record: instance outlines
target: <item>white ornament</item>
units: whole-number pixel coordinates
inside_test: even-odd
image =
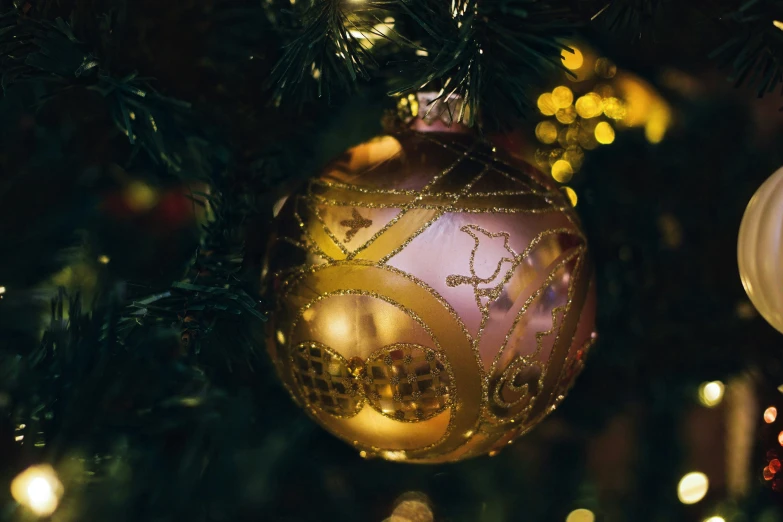
[[[738,239],[738,262],[741,281],[748,296],[758,311],[773,326],[783,334],[783,167],[762,184],[748,204],[741,223]]]

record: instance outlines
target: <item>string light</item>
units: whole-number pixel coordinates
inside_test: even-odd
[[[684,504],[695,504],[704,498],[708,491],[709,487],[709,482],[707,477],[704,473],[698,472],[691,472],[682,477],[678,485],[677,491],[680,502]]]
[[[768,425],[776,421],[777,415],[777,410],[775,406],[770,406],[765,410],[763,416],[764,420]]]
[[[593,512],[587,509],[577,509],[568,514],[565,522],[595,522],[595,516]]]
[[[700,385],[698,394],[700,403],[707,407],[714,407],[721,403],[724,395],[725,385],[720,381],[713,381],[711,382],[707,382]]]
[[[53,468],[47,465],[41,465],[28,468],[14,479],[11,485],[11,492],[14,499],[20,504],[28,508],[39,516],[49,516],[56,510],[63,492],[63,487]]]

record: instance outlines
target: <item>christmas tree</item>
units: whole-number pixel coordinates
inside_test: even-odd
[[[378,0],[0,0],[0,449],[0,520],[383,521],[782,522],[783,370],[779,353],[779,209],[773,188],[759,187],[782,164],[783,2],[776,0]],[[385,413],[384,400],[400,403],[373,391],[373,371],[387,367],[398,373],[425,359],[443,387],[413,389],[412,400],[431,399],[432,416],[467,408],[459,368],[434,349],[403,347],[399,365],[389,351],[357,361],[318,345],[319,358],[345,388],[319,395],[310,345],[297,352],[281,323],[279,304],[286,294],[270,272],[281,221],[301,214],[290,196],[317,184],[349,190],[322,173],[355,166],[361,151],[366,165],[384,164],[390,143],[383,136],[407,136],[414,117],[472,137],[448,150],[502,176],[527,163],[539,171],[546,202],[574,220],[572,234],[585,242],[594,276],[597,342],[585,353],[563,356],[585,368],[556,411],[530,404],[536,423],[511,445],[422,465],[405,464],[406,452],[368,451],[371,444],[345,442],[308,417],[353,408]],[[505,283],[525,255],[504,230],[466,227],[443,239],[465,242],[469,253],[441,283],[488,308],[506,296]],[[381,225],[352,199],[332,218],[343,227],[340,238],[323,226],[347,257]],[[382,194],[434,212],[455,211],[432,195],[397,185]],[[409,423],[404,438],[417,441],[431,412],[418,405],[387,421]],[[544,375],[507,374],[510,390],[533,395],[548,387]],[[504,252],[486,277],[472,263],[488,241]],[[503,215],[507,193],[497,188],[485,205]],[[482,373],[480,397],[486,410],[496,381]],[[310,373],[285,378],[285,367],[303,357]],[[331,265],[333,254],[307,251],[313,266]],[[441,150],[418,145],[424,167]],[[338,335],[350,340],[360,327],[349,323]],[[405,331],[431,332],[422,317]],[[529,332],[534,344],[547,334],[544,327]],[[482,198],[479,182],[463,192]],[[567,271],[563,285],[580,277]]]

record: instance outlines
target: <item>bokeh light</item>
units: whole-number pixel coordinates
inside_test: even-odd
[[[704,473],[698,472],[691,472],[682,477],[677,488],[678,499],[684,504],[693,504],[698,502],[704,498],[708,491],[709,487],[709,482],[707,477]]]
[[[720,381],[704,382],[700,385],[698,395],[700,403],[707,407],[714,407],[721,403],[724,395],[725,385]]]
[[[135,212],[144,212],[149,210],[157,204],[158,198],[158,194],[156,190],[142,181],[137,180],[130,183],[125,189],[124,198],[129,209]]]
[[[597,117],[601,115],[603,111],[603,101],[600,95],[594,92],[591,92],[577,99],[575,106],[576,111],[580,117],[588,119]]]
[[[617,66],[609,59],[605,57],[601,57],[596,60],[595,67],[595,71],[598,76],[606,79],[613,78],[617,73]]]
[[[573,102],[573,93],[569,87],[563,86],[558,86],[553,90],[551,95],[554,106],[558,109],[563,109],[569,107]]]
[[[559,108],[556,114],[556,119],[561,123],[565,124],[569,124],[573,123],[576,119],[578,115],[576,109],[571,105],[568,106],[560,109]]]
[[[595,522],[595,516],[593,512],[587,509],[577,509],[568,514],[565,522]]]
[[[607,122],[601,122],[596,125],[594,133],[596,139],[598,143],[603,144],[610,144],[614,142],[615,136],[615,132],[611,125]]]
[[[563,65],[568,69],[573,71],[581,68],[584,63],[584,57],[582,53],[578,48],[571,46],[570,48],[571,52],[568,50],[563,50],[561,53],[561,57]]]
[[[574,172],[572,167],[570,163],[565,160],[561,159],[552,164],[552,177],[560,183],[566,183],[570,181],[572,177]]]
[[[562,188],[563,191],[573,207],[576,207],[578,202],[578,198],[576,192],[570,187],[567,186]]]
[[[623,120],[626,116],[627,112],[624,103],[619,99],[615,97],[610,97],[603,100],[602,107],[603,113],[609,118],[615,120]]]
[[[781,446],[783,446],[783,431],[782,431],[778,433],[778,441]]]
[[[536,127],[535,132],[537,139],[541,142],[545,144],[552,144],[557,140],[558,136],[558,131],[557,127],[553,122],[549,121],[541,121]]]
[[[11,492],[14,499],[20,504],[28,508],[38,516],[49,516],[56,510],[63,492],[63,486],[53,468],[47,465],[41,465],[28,468],[16,477],[11,484]]]
[[[704,520],[703,522],[726,522],[726,521],[723,517],[719,516],[715,515],[717,516],[712,516]]]
[[[777,415],[777,410],[775,406],[770,406],[765,410],[763,416],[764,420],[768,425],[776,421]]]
[[[542,115],[551,116],[555,114],[557,110],[554,103],[553,98],[551,93],[543,93],[537,100],[537,106]]]

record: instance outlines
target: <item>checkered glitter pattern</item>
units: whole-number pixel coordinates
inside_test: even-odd
[[[363,399],[356,383],[348,368],[345,359],[322,344],[315,342],[301,343],[294,351],[293,358],[293,372],[301,391],[309,403],[330,414],[341,417],[349,417],[355,415],[360,411],[363,404]]]
[[[419,345],[395,345],[383,349],[380,353],[373,354],[367,364],[367,373],[365,379],[365,391],[369,404],[375,409],[385,415],[401,421],[421,421],[432,417],[444,411],[450,403],[449,396],[452,382],[450,371],[443,363],[435,351]]]

